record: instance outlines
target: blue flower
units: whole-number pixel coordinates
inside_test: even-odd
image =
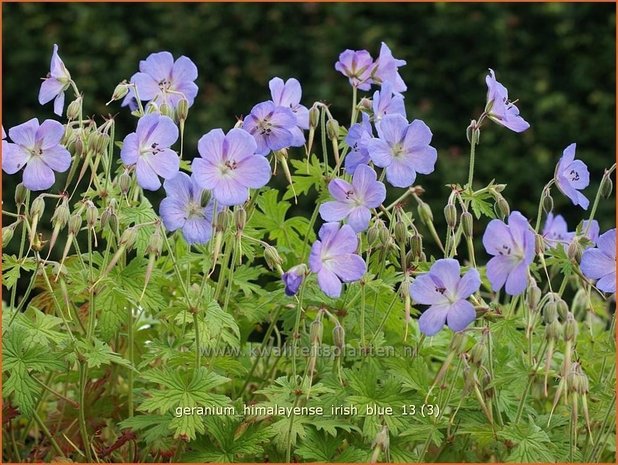
[[[589,184],[589,172],[586,164],[579,160],[575,160],[576,143],[572,143],[564,150],[556,168],[554,178],[557,186],[560,191],[572,201],[574,205],[580,205],[585,211],[589,205],[589,201],[579,190],[586,188]]]

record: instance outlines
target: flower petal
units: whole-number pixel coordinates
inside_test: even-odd
[[[173,178],[179,171],[180,159],[176,152],[170,149],[165,149],[151,156],[148,159],[150,165],[158,175],[165,179]]]
[[[19,145],[6,142],[7,141],[2,141],[2,169],[8,174],[13,174],[17,172],[25,166],[31,156],[31,153],[23,147]]]
[[[319,212],[322,219],[327,222],[340,221],[347,217],[351,210],[350,204],[338,201],[330,201],[320,205]]]
[[[161,91],[157,81],[149,74],[141,72],[137,72],[132,76],[131,81],[137,88],[137,92],[139,96],[140,100],[147,101],[153,100],[157,95],[160,95]]]
[[[479,272],[474,268],[469,269],[458,283],[456,291],[458,298],[462,299],[466,299],[471,295],[479,290],[481,283]]]
[[[54,78],[51,77],[44,80],[41,84],[38,97],[39,104],[43,105],[49,102],[53,99],[58,95],[63,92],[64,86],[61,82]]]
[[[413,147],[408,154],[406,158],[409,160],[417,173],[425,174],[429,174],[433,172],[435,168],[435,164],[437,160],[437,151],[434,147],[428,146],[423,147]]]
[[[186,82],[192,82],[196,80],[198,76],[198,71],[196,65],[189,58],[185,56],[180,56],[174,63],[172,67],[171,75],[173,82],[176,86],[176,89],[178,89],[178,84]]]
[[[528,286],[529,279],[528,278],[528,265],[522,261],[510,272],[506,282],[505,290],[508,295],[514,296],[519,295],[525,291]]]
[[[410,294],[414,301],[420,304],[427,305],[444,304],[448,304],[448,298],[442,293],[438,292],[435,282],[428,273],[419,276],[413,281],[409,288]]]
[[[324,267],[317,273],[318,283],[323,292],[329,297],[336,298],[340,296],[342,288],[342,284],[338,277],[331,271]]]
[[[71,162],[71,156],[69,151],[60,145],[56,145],[45,150],[43,154],[42,158],[45,164],[46,164],[55,171],[60,172],[64,172],[70,168]]]
[[[596,286],[601,291],[608,293],[616,293],[616,271],[609,273],[597,281]]]
[[[29,149],[33,149],[36,142],[36,133],[39,127],[39,123],[37,118],[32,118],[26,122],[9,129],[9,137],[14,143]]]
[[[607,255],[615,259],[616,255],[616,229],[614,228],[607,231],[597,238],[597,247]]]
[[[218,180],[215,186],[213,186],[213,194],[216,200],[223,205],[229,206],[234,205],[239,205],[245,202],[248,198],[248,188],[238,182],[233,178],[228,177]]]
[[[442,329],[446,321],[449,308],[447,305],[434,305],[421,314],[419,321],[419,328],[422,333],[429,337],[434,335]]]
[[[23,177],[23,183],[26,188],[35,191],[45,190],[51,187],[55,181],[55,177],[51,168],[45,164],[41,157],[33,157],[28,162],[24,170]]]
[[[512,257],[499,255],[495,255],[487,264],[487,276],[492,286],[492,291],[498,291],[503,287],[509,275],[516,265]]]
[[[420,147],[429,145],[433,136],[432,132],[426,123],[421,120],[415,119],[409,125],[405,135],[404,144],[410,147]]]
[[[193,194],[193,183],[191,178],[185,173],[179,172],[173,177],[165,180],[163,184],[167,197],[186,205],[186,204],[192,200]]]
[[[322,268],[321,254],[322,248],[322,242],[318,240],[312,244],[309,259],[309,267],[311,271],[315,273],[319,272]]]
[[[244,186],[256,189],[263,187],[268,183],[271,177],[271,169],[270,164],[267,159],[261,156],[252,154],[250,157],[246,158],[239,163],[234,171],[234,179],[240,184]],[[247,134],[252,140],[251,136]]]
[[[214,165],[211,161],[203,158],[196,158],[193,159],[192,166],[193,176],[199,186],[204,189],[212,190],[216,186],[220,179],[220,172],[218,167]]]
[[[376,138],[368,139],[366,146],[369,156],[375,165],[379,167],[388,167],[392,163],[394,158],[391,146],[385,141],[381,139]],[[365,163],[365,161],[361,161],[358,163]]]
[[[124,164],[128,166],[136,164],[139,156],[139,147],[138,138],[136,133],[131,133],[125,137],[121,151],[121,158]]]
[[[354,192],[354,187],[348,182],[342,179],[337,178],[331,181],[328,186],[328,190],[334,199],[341,202],[350,203],[348,196],[348,192]]]
[[[65,96],[64,92],[60,92],[56,97],[54,101],[54,113],[59,116],[62,116],[64,107]]]
[[[404,132],[408,126],[407,120],[399,114],[390,114],[383,117],[377,129],[379,137],[390,145],[402,142]]]
[[[153,79],[159,82],[165,79],[169,79],[174,65],[174,60],[172,54],[169,52],[164,51],[162,52],[152,53],[144,60],[140,61],[139,68],[141,72],[149,74]]]
[[[386,178],[390,184],[396,187],[410,187],[414,182],[416,178],[416,173],[409,163],[402,159],[395,158],[390,165],[386,167]]]
[[[161,183],[156,173],[153,168],[149,163],[144,157],[138,157],[136,164],[136,175],[138,183],[142,188],[147,190],[154,191],[158,190],[161,186]]]
[[[349,224],[356,233],[364,231],[368,228],[369,222],[371,218],[371,213],[369,209],[363,206],[358,206],[350,211],[347,220],[347,224]]]
[[[350,253],[343,254],[338,255],[324,262],[322,270],[325,268],[333,272],[344,282],[350,282],[358,280],[362,278],[366,271],[366,262],[358,255]]]
[[[332,239],[332,243],[328,245],[327,249],[333,249],[334,252],[338,254],[355,253],[358,245],[358,237],[350,225],[343,225],[335,234]],[[323,226],[324,228],[328,223]]]
[[[245,130],[238,128],[234,128],[229,131],[225,138],[224,146],[227,157],[226,159],[238,162],[250,157],[254,156],[257,146],[255,139]]]
[[[36,133],[36,140],[40,145],[41,149],[45,150],[51,147],[58,146],[64,134],[65,130],[64,126],[59,122],[52,120],[45,120],[38,129]]]
[[[455,292],[460,281],[460,265],[458,261],[454,259],[438,259],[432,266],[429,272],[430,276],[439,278],[439,281],[442,282],[447,292]]]
[[[582,273],[587,277],[591,279],[599,279],[613,271],[616,266],[616,261],[610,257],[598,248],[591,248],[586,250],[585,250],[582,256],[580,266]]]
[[[169,196],[160,201],[159,213],[165,227],[169,231],[174,231],[180,228],[182,228],[186,221],[186,211],[185,209],[186,205],[183,201],[173,197]]]
[[[215,165],[219,163],[223,158],[223,146],[225,138],[224,132],[220,129],[213,129],[201,137],[198,142],[198,151],[203,158],[208,160]]]
[[[189,218],[187,220],[182,228],[182,234],[188,244],[205,244],[212,238],[212,223],[202,218]]]
[[[451,305],[448,310],[447,319],[447,324],[451,330],[458,332],[463,330],[473,322],[476,318],[476,313],[472,304],[465,300],[459,300]]]

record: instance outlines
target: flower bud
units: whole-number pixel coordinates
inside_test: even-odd
[[[315,344],[319,345],[322,341],[323,331],[323,324],[320,317],[312,322],[310,326],[310,340],[311,344]]]
[[[545,213],[549,213],[553,210],[554,204],[553,199],[551,195],[549,190],[544,190],[543,192],[542,203],[542,207],[545,212]]]
[[[466,211],[461,214],[460,222],[461,220],[462,230],[465,237],[473,237],[473,218],[471,213],[467,211]]]
[[[11,225],[2,228],[2,246],[5,247],[9,244],[14,235],[14,229],[13,225]]]
[[[126,195],[128,192],[130,188],[131,182],[131,178],[128,172],[126,170],[118,176],[118,186],[122,194]]]
[[[406,226],[404,222],[400,220],[395,223],[394,230],[394,235],[397,242],[401,243],[405,243],[408,235],[408,231]]]
[[[270,269],[274,270],[279,267],[283,264],[283,260],[280,256],[276,248],[270,245],[264,248],[264,257],[267,264]]]
[[[229,210],[225,209],[218,213],[215,224],[216,230],[220,231],[224,231],[228,229],[230,224],[231,218],[231,214]]]
[[[543,310],[543,317],[545,324],[549,324],[558,319],[557,303],[553,301],[549,301],[544,305]]]
[[[163,244],[163,239],[161,233],[160,228],[156,228],[153,234],[150,236],[148,244],[146,248],[146,254],[149,255],[153,254],[156,256],[160,256],[162,250]]]
[[[204,189],[201,194],[200,203],[201,207],[205,208],[208,204],[210,201],[212,197],[212,193],[210,190]]]
[[[600,189],[601,195],[605,198],[610,198],[612,194],[613,188],[613,183],[610,177],[608,176],[603,176],[601,183]]]
[[[423,247],[422,241],[422,237],[417,232],[410,237],[410,251],[412,255],[413,259],[409,263],[416,261],[421,256]]]
[[[578,324],[573,315],[570,311],[567,315],[566,320],[564,326],[564,341],[574,341],[578,334]]]
[[[127,249],[131,249],[135,243],[137,239],[137,235],[138,231],[136,226],[132,226],[124,230],[121,236],[119,244],[124,246]]]
[[[536,234],[535,239],[535,254],[539,255],[544,253],[545,249],[545,241],[542,235],[538,234]]]
[[[320,114],[320,110],[318,107],[314,106],[309,110],[309,116],[310,128],[316,129],[319,123]]]
[[[510,208],[508,203],[506,199],[502,195],[498,194],[494,207],[495,212],[502,220],[510,215]]]
[[[563,320],[565,320],[568,318],[569,308],[568,304],[561,298],[559,298],[556,300],[558,316]]]
[[[128,84],[126,80],[124,80],[115,87],[113,94],[110,101],[109,100],[108,104],[112,102],[113,101],[119,100],[125,97],[129,91],[130,84]]]
[[[28,190],[23,184],[24,183],[20,183],[16,186],[15,193],[15,202],[17,207],[20,207],[24,205],[27,196]]]
[[[480,129],[478,126],[477,121],[473,119],[470,123],[466,130],[466,135],[467,139],[470,144],[478,144],[480,140]]]
[[[188,101],[184,98],[182,98],[178,103],[176,109],[177,116],[179,121],[186,121],[186,120],[188,116],[189,105]]]
[[[460,332],[455,332],[451,341],[450,346],[450,350],[458,354],[463,352],[466,344],[467,336]]]
[[[39,218],[43,215],[45,208],[45,202],[43,196],[39,196],[33,200],[31,207],[30,213],[32,218]]]
[[[388,246],[389,242],[391,239],[389,230],[384,223],[380,223],[379,237],[380,243],[384,246]]]
[[[448,227],[453,228],[457,225],[457,210],[454,204],[450,203],[449,203],[445,206],[444,210],[444,214]]]
[[[65,227],[69,220],[70,216],[70,211],[67,202],[63,201],[55,210],[51,220],[53,226],[61,229]]]
[[[427,203],[423,202],[418,205],[418,213],[421,220],[425,225],[427,225],[433,222],[433,214],[431,208]]]
[[[371,113],[373,110],[373,104],[372,100],[366,97],[362,97],[358,105],[358,108],[362,111],[366,113]]]
[[[530,285],[527,291],[526,299],[527,305],[531,311],[536,311],[539,303],[542,296],[542,292],[540,288],[535,284]]]
[[[571,366],[571,367],[567,376],[567,385],[569,386],[569,390],[578,394],[584,395],[589,392],[589,383],[587,375],[583,371],[580,364],[575,361]]]
[[[377,242],[379,238],[379,233],[380,229],[376,222],[368,228],[367,233],[367,242],[369,246],[369,247],[373,247]]]
[[[247,217],[245,209],[241,207],[238,207],[234,212],[234,219],[236,227],[238,231],[242,231],[244,228],[246,224]]]
[[[88,228],[94,228],[98,220],[98,210],[94,203],[90,201],[87,202],[86,215],[86,223]]]
[[[563,332],[563,328],[561,323],[556,319],[549,324],[545,326],[545,336],[548,341],[550,340],[557,341],[562,337]]]
[[[74,236],[78,235],[79,231],[81,230],[82,222],[82,218],[80,214],[76,213],[72,215],[71,216],[69,220],[68,227],[69,234],[73,235]]]
[[[496,184],[493,186],[493,190],[497,193],[501,193],[506,187],[506,184]]]
[[[345,331],[343,327],[341,326],[339,322],[337,322],[334,328],[332,333],[334,345],[339,349],[341,350],[344,348],[345,344]]]
[[[162,115],[167,116],[172,119],[174,119],[175,115],[174,114],[174,110],[171,106],[166,103],[164,103],[160,105],[159,109],[159,113]]]
[[[587,293],[585,289],[580,289],[576,293],[572,301],[572,309],[574,314],[579,314],[580,312],[584,312],[588,310],[589,306]]]
[[[96,153],[103,153],[107,150],[110,139],[109,135],[99,132],[92,135],[96,136],[93,141],[93,148]]]
[[[307,266],[304,264],[300,264],[295,266],[291,268],[286,272],[282,274],[282,280],[285,286],[285,294],[288,296],[294,296],[298,291],[307,273]],[[283,261],[279,257],[279,260]]]
[[[80,114],[82,106],[82,98],[83,97],[79,96],[68,105],[66,113],[68,119],[71,120],[77,120],[80,116]]]
[[[339,124],[337,120],[333,119],[329,119],[326,123],[326,127],[327,135],[330,140],[336,140],[338,139],[339,131]]]
[[[487,348],[484,342],[480,341],[473,346],[469,353],[470,357],[470,361],[475,365],[480,366],[483,362],[487,353]]]
[[[577,263],[580,263],[584,248],[578,239],[574,238],[569,244],[567,251],[567,256],[568,254],[569,259]]]

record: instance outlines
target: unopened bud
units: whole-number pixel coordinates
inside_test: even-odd
[[[39,196],[39,197],[35,198],[32,203],[30,213],[33,219],[34,217],[39,218],[43,215],[45,208],[45,202],[43,197]]]
[[[109,135],[108,135],[104,133],[96,133],[96,139],[95,137],[93,144],[94,142],[93,148],[96,153],[103,153],[107,150],[110,139]]]
[[[549,190],[544,190],[543,193],[542,202],[542,206],[543,210],[547,213],[549,213],[553,210],[554,204],[553,199],[551,195]]]
[[[450,350],[458,354],[463,353],[466,343],[467,337],[461,332],[455,332],[451,341],[450,346]]]
[[[564,324],[564,341],[574,341],[578,334],[578,325],[575,319],[573,314],[569,312],[567,315],[566,320]]]
[[[581,258],[583,253],[583,246],[575,237],[569,244],[567,251],[567,256],[568,254],[569,259],[577,263],[581,262]]]
[[[476,364],[474,365],[480,366],[483,362],[487,353],[487,349],[486,344],[481,341],[475,344],[469,352],[470,358],[471,363]]]
[[[398,243],[405,243],[408,233],[407,227],[403,221],[400,220],[395,223],[394,230],[394,236]]]
[[[138,230],[136,226],[132,226],[124,230],[121,236],[120,240],[120,244],[125,246],[127,250],[132,248],[135,243],[137,239]]]
[[[526,300],[527,300],[527,304],[531,311],[536,311],[539,303],[542,296],[542,292],[540,288],[535,284],[530,286],[527,291]]]
[[[279,265],[279,267],[283,264],[283,260],[280,256],[276,248],[270,245],[264,248],[264,257],[266,262],[268,266],[271,270],[275,270]]]
[[[336,140],[338,139],[339,131],[339,125],[338,121],[333,119],[329,119],[326,124],[326,128],[327,136],[330,140]]]
[[[549,324],[558,319],[557,302],[549,301],[544,305],[543,310],[543,317],[545,324]]]
[[[567,385],[569,386],[569,390],[578,394],[583,395],[587,394],[589,391],[589,383],[587,375],[583,371],[579,363],[576,362],[571,365],[571,368],[567,376]]]
[[[125,81],[123,81],[117,85],[114,90],[113,94],[109,103],[113,101],[119,100],[125,97],[129,91],[130,84],[129,84]]]
[[[423,247],[422,242],[422,237],[417,232],[410,237],[410,251],[412,255],[413,259],[410,263],[417,260],[421,255]]]
[[[383,246],[387,246],[389,242],[391,239],[389,230],[384,223],[380,223],[379,238],[380,242]]]
[[[5,247],[9,244],[14,235],[14,229],[13,225],[11,225],[2,228],[2,246]]]
[[[148,244],[146,248],[146,254],[151,255],[149,254],[153,254],[156,256],[160,256],[162,250],[163,244],[163,239],[161,233],[160,228],[156,228],[153,234],[150,236]]]
[[[309,111],[309,118],[310,128],[316,129],[319,123],[320,114],[320,111],[318,107],[313,106]]]
[[[77,120],[80,116],[80,114],[82,106],[82,98],[83,97],[79,96],[68,105],[66,113],[68,119],[71,120]]]
[[[333,329],[332,335],[333,337],[333,342],[336,347],[341,350],[344,348],[345,344],[345,331],[343,327],[337,321],[337,323]]]
[[[159,110],[160,114],[166,116],[170,117],[168,118],[174,119],[174,109],[169,105],[165,103],[164,103],[160,105]]]
[[[557,341],[562,337],[563,329],[562,324],[556,319],[549,324],[545,326],[545,336],[548,341],[550,340]]]
[[[130,188],[131,182],[131,178],[128,172],[126,170],[118,176],[118,186],[122,194],[126,195],[128,192]]]
[[[373,104],[372,100],[366,97],[363,97],[360,101],[358,105],[359,109],[364,112],[367,113],[371,113],[373,110]]]
[[[310,340],[311,344],[315,344],[319,345],[322,341],[323,331],[323,324],[320,317],[312,322],[310,328]]]
[[[189,105],[188,101],[184,98],[182,98],[178,103],[176,109],[177,116],[179,121],[186,121],[187,117],[188,117]]]
[[[535,237],[535,253],[538,255],[543,254],[545,250],[545,241],[542,235],[538,234]]]
[[[24,183],[20,183],[16,186],[15,193],[15,202],[17,207],[20,207],[24,205],[27,196],[28,190],[23,184]]]
[[[368,228],[367,235],[367,240],[369,247],[374,247],[377,242],[379,238],[379,233],[380,229],[376,223],[374,223]]]
[[[493,190],[498,193],[501,193],[506,188],[506,184],[496,184],[493,186]]]
[[[64,201],[57,207],[52,217],[51,221],[53,226],[61,229],[65,227],[69,220],[70,216],[70,211],[66,201]]]
[[[568,318],[569,308],[568,304],[561,298],[559,298],[556,300],[558,316],[563,320],[565,320]]]
[[[508,203],[506,199],[502,195],[498,194],[494,207],[495,212],[500,218],[504,219],[510,215],[510,208]]]
[[[86,223],[88,228],[94,228],[98,220],[98,210],[94,203],[90,201],[87,202],[86,215]]]
[[[247,217],[245,209],[241,207],[238,207],[234,212],[234,219],[236,227],[238,231],[242,231],[244,228],[246,224]]]
[[[470,124],[467,128],[466,131],[466,135],[467,139],[470,144],[478,144],[480,139],[480,130],[478,127],[477,121],[473,119]]]
[[[601,195],[605,198],[610,198],[612,194],[613,188],[613,182],[609,176],[605,175],[602,179],[600,189]]]
[[[445,206],[444,210],[444,214],[446,221],[448,227],[453,228],[457,225],[457,210],[454,204],[450,203],[449,203]]]
[[[462,230],[465,237],[472,237],[473,235],[473,218],[471,213],[467,211],[466,211],[461,214],[461,219],[460,219],[462,227]]]
[[[427,225],[433,222],[433,214],[431,208],[427,203],[423,202],[418,205],[418,213],[421,220],[425,225]]]
[[[589,301],[586,290],[580,288],[576,293],[572,301],[572,309],[574,314],[578,314],[578,313],[587,311],[589,307]]]
[[[70,217],[68,225],[68,230],[70,234],[74,236],[78,235],[82,225],[82,218],[80,214],[75,213]]]

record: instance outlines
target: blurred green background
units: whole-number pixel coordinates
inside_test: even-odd
[[[469,149],[464,132],[471,118],[479,116],[485,104],[487,68],[492,67],[532,128],[520,135],[493,124],[484,127],[477,155],[477,184],[495,179],[509,184],[504,194],[514,208],[533,218],[542,187],[552,176],[555,165],[568,143],[578,142],[578,157],[589,165],[592,181],[585,194],[593,200],[603,170],[615,161],[615,6],[611,4],[242,4],[87,4],[3,3],[3,123],[6,129],[33,117],[54,117],[51,104],[42,107],[36,102],[41,78],[46,75],[53,43],[59,44],[60,54],[85,97],[85,111],[91,115],[117,114],[120,138],[133,131],[135,120],[117,102],[105,107],[116,84],[136,72],[139,60],[160,49],[189,57],[198,65],[200,91],[188,120],[185,154],[193,156],[198,137],[215,127],[231,128],[237,116],[246,115],[254,104],[270,98],[267,83],[274,76],[299,78],[303,86],[303,102],[307,107],[318,98],[332,105],[332,113],[342,122],[348,121],[351,92],[347,79],[333,69],[339,53],[345,49],[367,49],[376,58],[381,40],[389,45],[395,57],[408,60],[401,73],[408,86],[406,102],[409,119],[421,118],[431,127],[439,156],[436,172],[416,180],[427,189],[425,197],[433,207],[439,231],[443,231],[442,209],[450,190],[444,184],[466,181]],[[585,215],[558,192],[554,195],[556,211],[566,216],[571,230]],[[615,200],[602,201],[597,217],[603,231],[615,225]],[[3,177],[4,207],[12,210],[14,187],[22,176]],[[314,200],[306,199],[294,212],[311,214]],[[300,149],[291,156],[302,157]],[[401,193],[392,188],[393,198]]]

